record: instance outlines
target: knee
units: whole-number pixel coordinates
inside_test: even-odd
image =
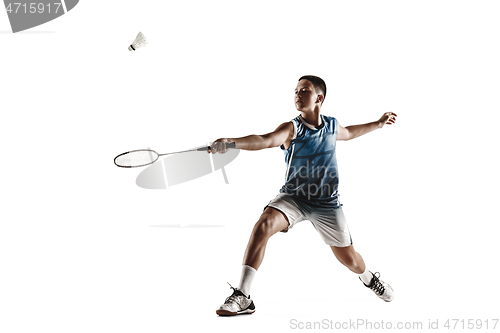
[[[274,230],[276,229],[276,225],[277,219],[270,214],[263,214],[257,222],[254,227],[254,231],[255,233],[261,235],[259,236],[269,237],[278,231]]]

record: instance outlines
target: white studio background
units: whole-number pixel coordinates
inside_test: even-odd
[[[486,320],[500,317],[492,302],[498,299],[498,218],[496,212],[498,169],[496,128],[499,120],[500,48],[498,41],[500,4],[495,1],[210,1],[134,1],[108,2],[83,0],[71,12],[49,23],[12,35],[6,13],[0,13],[1,64],[0,89],[2,122],[0,130],[2,202],[0,232],[0,331],[5,332],[200,332],[291,331],[290,320],[308,322],[326,319],[341,321],[361,319],[397,322],[439,320],[441,325],[447,318]],[[115,168],[112,158],[123,151],[149,147],[164,152],[189,149],[219,138],[267,133],[297,115],[292,99],[297,78],[308,73],[324,78],[329,88],[322,114],[335,116],[343,126],[377,120],[387,110],[398,113],[397,123],[350,142],[338,142],[341,198],[355,244],[371,270],[378,271],[396,290],[395,302],[385,304],[362,287],[356,277],[339,264],[308,222],[272,238],[251,292],[258,310],[252,317],[218,318],[214,311],[230,293],[226,280],[237,286],[241,261],[252,226],[268,201],[276,195],[284,180],[284,155],[278,148],[256,152],[241,151],[237,159],[226,167],[230,185],[225,185],[221,171],[165,190],[145,190],[134,185],[138,171]],[[133,54],[126,49],[141,30],[150,43]]]

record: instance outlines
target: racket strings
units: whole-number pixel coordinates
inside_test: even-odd
[[[141,166],[153,163],[157,160],[159,156],[155,151],[149,150],[137,150],[139,151],[134,151],[123,154],[116,157],[115,162],[118,166],[127,167],[134,167]]]

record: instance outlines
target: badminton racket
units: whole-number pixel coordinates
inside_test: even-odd
[[[162,154],[158,154],[156,151],[149,149],[145,149],[135,150],[123,153],[115,157],[114,162],[116,166],[126,168],[140,167],[152,164],[158,160],[160,156],[182,153],[186,152],[201,151],[208,151],[212,148],[209,146],[182,151]],[[235,148],[236,144],[234,142],[226,144],[226,148]]]

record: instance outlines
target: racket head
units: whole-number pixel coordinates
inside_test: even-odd
[[[115,157],[114,162],[118,167],[128,168],[139,167],[145,166],[153,163],[157,161],[159,157],[159,155],[156,151],[148,149],[141,149],[139,150],[135,150],[123,153]]]

